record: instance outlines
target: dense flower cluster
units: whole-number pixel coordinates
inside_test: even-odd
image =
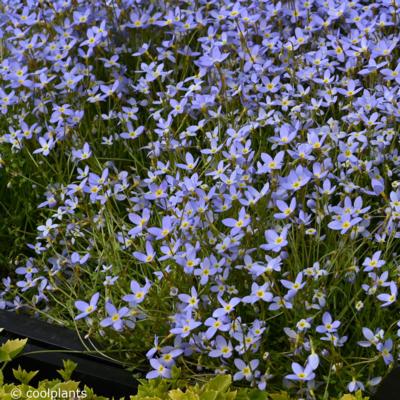
[[[29,309],[69,326],[75,324],[90,337],[103,338],[129,364],[136,347],[146,346],[150,377],[170,377],[173,365],[185,367],[188,372],[231,372],[235,380],[253,385],[287,387],[299,396],[315,397],[318,393],[371,390],[398,357],[397,306],[399,272],[397,250],[400,231],[400,160],[398,142],[400,115],[400,0],[354,1],[310,0],[287,2],[271,0],[201,0],[193,1],[3,0],[0,5],[1,60],[0,110],[3,122],[1,145],[3,171],[6,175],[16,160],[24,160],[25,176],[35,182],[40,215],[36,231],[27,236],[27,253],[10,262],[9,277],[3,279],[1,307],[9,309]]]

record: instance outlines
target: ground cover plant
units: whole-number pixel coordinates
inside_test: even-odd
[[[80,382],[72,380],[71,376],[78,365],[70,360],[63,361],[63,368],[57,371],[61,378],[56,379],[39,381],[38,384],[31,383],[39,371],[27,371],[18,366],[18,368],[12,370],[14,382],[9,382],[9,378],[5,378],[4,373],[5,369],[10,368],[8,364],[19,356],[26,346],[27,340],[25,339],[4,340],[0,347],[0,393],[1,399],[8,400],[17,400],[38,399],[51,400],[65,398],[71,399],[80,398],[84,398],[90,400],[106,400],[105,397],[96,396],[91,388],[84,386],[80,387]]]
[[[37,376],[39,371],[26,371],[19,366],[12,370],[14,382],[8,382],[9,379],[5,379],[3,372],[7,368],[10,361],[15,360],[24,349],[27,342],[26,339],[6,340],[0,347],[0,397],[5,400],[46,399],[50,400],[67,398],[72,399],[104,400],[108,398],[95,395],[92,389],[71,379],[78,364],[68,360],[63,360],[63,368],[56,371],[62,379],[42,380],[35,384],[31,381]],[[170,379],[140,380],[136,395],[128,396],[131,400],[205,400],[291,400],[287,393],[283,392],[270,395],[258,389],[244,388],[237,388],[233,386],[232,377],[228,375],[218,375],[195,385],[186,380],[181,378],[179,369],[175,369],[173,375]],[[362,396],[360,390],[354,395],[345,395],[339,400],[369,400]]]
[[[135,370],[138,376],[169,378],[175,365],[192,378],[218,373],[231,373],[236,384],[307,398],[327,398],[360,391],[367,396],[398,359],[400,319],[398,315],[400,185],[399,128],[400,115],[399,0],[359,1],[241,1],[215,0],[182,1],[98,0],[29,1],[3,0],[0,4],[1,205],[0,250],[2,282],[0,307],[16,312],[26,312],[72,328],[93,342],[93,348]]]

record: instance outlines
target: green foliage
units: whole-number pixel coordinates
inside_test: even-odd
[[[295,400],[286,392],[272,393],[252,388],[243,388],[233,387],[231,375],[218,375],[203,383],[192,384],[187,380],[181,379],[181,370],[175,367],[172,372],[172,379],[139,380],[140,384],[136,395],[130,397],[130,400]],[[54,393],[68,393],[77,395],[88,400],[107,400],[107,398],[98,396],[91,389],[86,386],[81,391],[79,382],[70,379],[77,366],[75,362],[68,360],[63,362],[63,368],[57,371],[63,379],[42,380],[35,386],[28,385],[39,371],[26,371],[19,367],[13,370],[14,377],[20,384],[4,382],[2,370],[7,363],[17,357],[23,350],[28,340],[15,340],[9,340],[0,346],[0,364],[4,364],[0,370],[0,399],[8,400],[17,399],[24,400],[33,399],[50,400],[54,397]],[[354,395],[345,393],[339,400],[368,400],[368,396],[363,398],[361,390]]]
[[[61,393],[62,398],[77,398],[84,398],[90,400],[108,400],[104,397],[96,396],[92,390],[86,386],[80,390],[80,383],[76,381],[71,380],[71,376],[77,365],[77,364],[71,361],[63,361],[63,369],[57,371],[63,379],[43,380],[34,386],[29,385],[32,379],[36,376],[39,371],[25,371],[20,366],[16,369],[12,369],[14,377],[20,384],[4,382],[2,371],[8,362],[16,358],[23,350],[28,340],[15,339],[17,340],[9,340],[0,346],[0,364],[2,364],[0,371],[0,400],[14,400],[12,399],[26,400],[31,399],[50,400],[58,398]]]
[[[23,384],[24,384],[28,385],[31,380],[36,376],[39,371],[30,371],[30,372],[23,370],[19,365],[17,370],[13,369],[13,374],[16,380],[17,380]]]
[[[70,360],[63,360],[63,369],[57,371],[64,380],[66,381],[70,379],[73,372],[76,369],[77,365],[78,364]]]
[[[368,397],[363,397],[361,390],[357,391],[355,395],[350,394],[346,394],[341,397],[340,400],[367,400],[370,398]]]
[[[175,379],[168,379],[140,380],[140,384],[137,395],[131,396],[130,400],[297,400],[284,391],[277,393],[271,393],[257,389],[245,388],[237,388],[232,385],[232,379],[230,375],[218,375],[205,383],[190,385],[189,382],[179,381],[178,387]],[[336,400],[368,400],[368,397],[363,397],[360,390],[354,395],[350,394],[346,394]]]
[[[290,400],[290,398],[287,392],[282,392],[284,391],[277,393],[269,395],[270,399],[273,400]]]
[[[141,383],[137,395],[131,397],[131,400],[165,400],[169,399],[172,400],[235,400],[237,397],[237,390],[233,390],[231,387],[231,377],[228,375],[219,375],[202,385],[198,384],[192,385],[182,385],[176,388],[176,381],[172,380],[163,380],[159,379],[148,381],[140,381]]]
[[[8,362],[15,358],[22,351],[25,346],[27,342],[27,339],[17,339],[13,340],[9,340],[0,346],[0,362]]]

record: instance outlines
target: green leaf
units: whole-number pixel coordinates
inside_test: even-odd
[[[236,400],[237,396],[237,391],[230,391],[232,392],[225,393],[224,396],[225,400]]]
[[[199,400],[199,395],[191,390],[189,389],[185,392],[183,392],[179,389],[175,389],[177,390],[171,390],[168,394],[171,400]]]
[[[283,391],[279,392],[281,393],[269,394],[269,396],[271,399],[272,400],[290,400],[290,397],[288,393]]]
[[[210,391],[205,392],[200,395],[200,400],[216,400],[219,394],[217,391],[213,390],[208,390]]]
[[[367,397],[363,397],[362,392],[360,389],[359,391],[357,391],[355,395],[351,394],[346,394],[341,397],[340,400],[366,400],[370,399]]]
[[[249,389],[247,388],[240,388],[237,393],[236,400],[249,400]]]
[[[93,390],[94,389],[92,389],[85,385],[84,388],[85,396],[85,400],[110,400],[105,397],[100,396],[96,396]],[[82,392],[81,398],[83,399],[83,394]]]
[[[367,400],[370,398],[368,397],[363,397],[362,392],[361,390],[360,390],[356,392],[356,399],[359,400]]]
[[[67,381],[71,379],[72,374],[76,368],[78,364],[70,360],[63,360],[63,369],[57,371],[64,380],[65,381]]]
[[[177,390],[172,390],[168,392],[169,397],[173,400],[183,400],[185,395],[180,389],[175,389]]]
[[[9,340],[0,346],[0,362],[6,362],[10,361],[16,357],[24,348],[27,342],[27,339],[16,339],[12,340]]]
[[[179,379],[182,375],[181,368],[179,368],[174,365],[171,370],[171,377],[174,381],[175,380]]]
[[[141,400],[160,400],[160,398],[159,397],[143,396],[145,397],[140,397]],[[135,396],[131,396],[130,399],[131,400],[135,400],[139,397]]]
[[[24,370],[19,366],[18,365],[18,369],[13,369],[13,374],[16,379],[23,384],[29,384],[30,381],[36,376],[39,371],[33,371],[27,372],[29,371]]]
[[[67,382],[63,382],[57,383],[54,387],[53,385],[53,390],[58,390],[61,392],[75,392],[78,390],[79,386],[79,382],[73,381],[69,381]]]
[[[155,397],[161,399],[166,399],[168,395],[169,383],[165,380],[158,378],[146,381],[148,380],[139,380],[140,384],[137,395],[132,397],[133,400],[143,399],[149,397]]]
[[[268,395],[266,391],[258,390],[260,389],[249,389],[247,395],[249,400],[266,400],[268,399]]]
[[[213,390],[217,391],[218,392],[224,392],[228,390],[232,382],[232,379],[230,375],[217,375],[217,376],[204,385],[204,391]]]

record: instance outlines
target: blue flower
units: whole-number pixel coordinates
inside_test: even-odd
[[[243,360],[239,359],[234,359],[234,363],[236,367],[239,371],[234,374],[233,379],[236,380],[240,380],[245,379],[248,381],[252,380],[253,376],[257,376],[257,368],[259,364],[259,360],[255,359],[251,360],[249,364],[246,364]]]
[[[297,381],[310,381],[314,379],[315,375],[314,371],[318,366],[319,361],[317,356],[316,355],[312,356],[309,356],[306,363],[305,368],[299,364],[295,362],[292,363],[292,369],[295,374],[290,374],[285,377],[287,379]]]
[[[116,331],[120,331],[122,330],[124,326],[124,322],[123,318],[127,316],[129,313],[129,309],[126,307],[122,307],[121,309],[117,310],[117,309],[112,303],[108,302],[105,306],[107,313],[110,316],[100,321],[100,326],[105,327],[107,327],[112,326]]]
[[[142,303],[145,299],[145,298],[148,293],[151,286],[151,282],[150,281],[146,279],[146,284],[142,287],[140,286],[137,281],[133,280],[131,281],[130,286],[132,294],[124,295],[123,300],[128,302],[132,305],[136,305]]]
[[[78,320],[82,318],[85,318],[90,314],[97,310],[97,305],[99,298],[100,294],[99,293],[95,293],[91,298],[89,303],[84,302],[79,300],[75,302],[75,306],[81,313],[76,316],[74,320]]]

